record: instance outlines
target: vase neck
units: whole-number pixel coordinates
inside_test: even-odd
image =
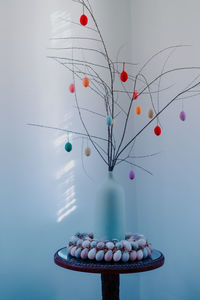
[[[108,171],[108,177],[109,179],[113,179],[113,172],[112,171]]]

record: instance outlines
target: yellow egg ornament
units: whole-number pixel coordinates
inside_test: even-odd
[[[82,83],[84,87],[88,87],[89,85],[89,79],[86,77],[84,77],[82,81]]]
[[[113,127],[115,124],[115,120],[113,118],[113,125],[112,123]]]
[[[136,110],[136,114],[139,115],[141,114],[142,110],[141,106],[139,105],[135,107],[137,108],[134,110]]]
[[[152,108],[150,108],[148,112],[148,116],[151,120],[153,118],[154,114],[154,112]]]
[[[87,146],[85,150],[85,154],[88,158],[91,154],[91,149],[88,147]]]

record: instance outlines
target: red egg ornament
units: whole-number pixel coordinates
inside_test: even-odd
[[[123,62],[123,70],[120,75],[120,78],[122,82],[126,82],[128,78],[128,76],[127,72],[124,71],[125,62],[124,64]]]
[[[135,101],[138,97],[139,95],[139,94],[137,90],[134,90],[132,97]]]
[[[154,129],[154,131],[155,135],[159,136],[161,133],[161,128],[158,126],[157,125]]]
[[[69,89],[70,92],[73,93],[75,92],[75,86],[72,82],[72,84],[70,84]]]
[[[88,22],[88,19],[86,15],[84,14],[82,15],[81,15],[80,19],[80,23],[81,25],[86,26]]]

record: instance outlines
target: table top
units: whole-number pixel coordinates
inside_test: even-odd
[[[57,251],[54,256],[54,262],[59,266],[68,269],[76,271],[92,273],[112,273],[116,274],[135,273],[141,272],[148,271],[161,267],[164,263],[164,258],[163,254],[159,251],[154,249],[152,252],[151,257],[140,261],[130,262],[117,262],[119,263],[113,262],[99,262],[95,261],[78,259],[73,257],[67,253],[67,249],[66,247]]]

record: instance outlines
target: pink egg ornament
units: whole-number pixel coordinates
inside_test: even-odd
[[[75,92],[75,86],[72,82],[72,84],[70,84],[69,89],[70,92],[73,93]]]

